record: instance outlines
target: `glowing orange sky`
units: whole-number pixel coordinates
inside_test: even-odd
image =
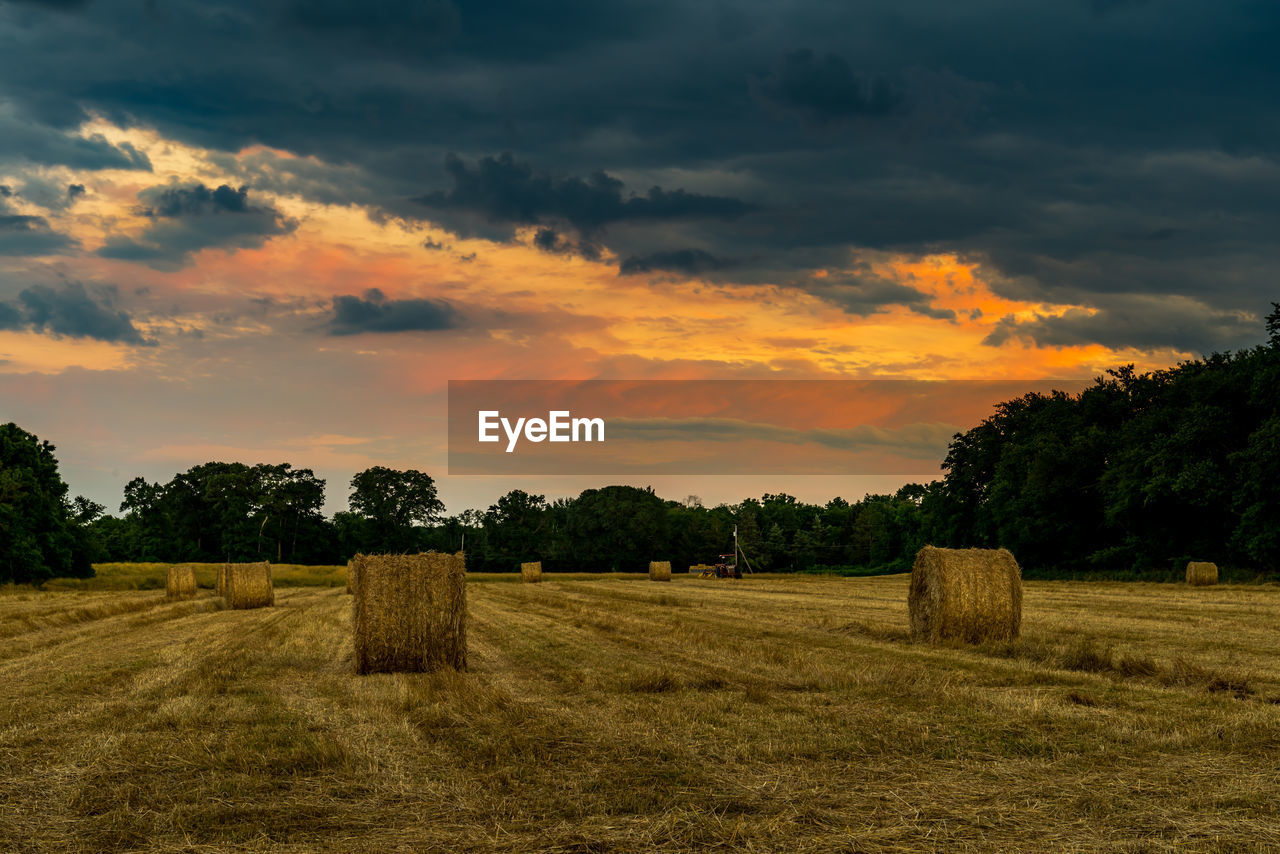
[[[36,268],[68,280],[116,286],[137,327],[155,346],[112,344],[21,332],[0,332],[0,374],[66,376],[66,395],[80,394],[95,373],[110,372],[121,391],[120,410],[139,409],[136,419],[117,428],[119,467],[86,462],[102,478],[131,476],[133,465],[187,466],[209,458],[285,456],[300,465],[340,468],[375,462],[442,468],[441,396],[448,379],[573,378],[893,377],[935,379],[1089,377],[1119,363],[1158,368],[1193,354],[1108,349],[1099,345],[1042,349],[1017,341],[994,347],[981,343],[1002,317],[1054,316],[1079,307],[1010,301],[994,294],[980,261],[949,255],[850,254],[848,269],[819,270],[816,279],[868,268],[884,279],[909,285],[930,296],[934,308],[954,311],[955,320],[925,316],[900,305],[860,318],[806,290],[788,285],[728,285],[679,276],[618,276],[617,259],[606,252],[598,261],[538,250],[531,230],[510,244],[464,238],[418,222],[377,219],[358,206],[325,205],[253,189],[255,201],[268,202],[299,223],[295,230],[252,249],[198,251],[182,269],[167,271],[92,254],[111,235],[135,236],[148,222],[139,210],[138,191],[162,183],[238,184],[238,176],[216,165],[226,159],[140,129],[123,130],[100,120],[80,130],[134,145],[149,156],[156,174],[107,171],[79,174],[61,167],[37,170],[43,179],[86,184],[86,199],[60,214],[42,212],[53,227],[78,239],[81,251],[42,258],[3,259],[0,270],[17,276]],[[466,319],[461,328],[439,332],[329,336],[320,333],[335,297],[377,288],[390,299],[427,298],[456,302]],[[264,414],[257,426],[246,425],[245,389],[284,399],[301,387],[341,405],[357,389],[376,389],[386,411],[370,411],[358,423],[275,424]],[[10,389],[9,407],[67,446],[77,434],[31,381]],[[147,435],[174,388],[207,389],[208,409],[181,434]],[[235,162],[265,171],[289,154],[256,148],[241,151]],[[412,400],[413,418],[395,414]]]

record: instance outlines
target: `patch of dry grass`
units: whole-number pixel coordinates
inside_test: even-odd
[[[48,581],[44,586],[47,590],[146,590],[165,589],[168,569],[176,564],[162,563],[102,563],[94,565],[96,576],[85,579],[61,578]],[[276,587],[346,587],[347,566],[272,564],[272,576]],[[215,590],[218,569],[226,564],[219,563],[193,563],[185,565],[194,566],[198,588]]]
[[[917,644],[907,638],[906,579],[750,579],[728,586],[681,578],[660,586],[638,583],[647,576],[551,576],[527,586],[512,574],[470,579],[469,673],[352,675],[350,601],[340,589],[281,589],[274,609],[225,611],[212,596],[165,604],[163,592],[0,592],[0,672],[0,849],[8,851],[692,851],[1266,851],[1280,846],[1280,783],[1274,771],[1280,695],[1280,588],[1026,582],[1022,639],[1016,645],[971,647]]]

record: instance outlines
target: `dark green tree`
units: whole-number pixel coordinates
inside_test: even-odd
[[[0,425],[0,582],[40,582],[56,576],[88,577],[93,574],[88,538],[73,506],[67,499],[68,488],[59,473],[53,445],[23,430],[13,423]],[[91,502],[83,502],[76,507],[87,513],[91,508]]]
[[[350,511],[368,521],[371,540],[363,545],[369,551],[400,552],[415,550],[421,546],[419,527],[433,524],[438,521],[444,510],[444,504],[439,500],[434,480],[428,475],[416,470],[396,470],[376,465],[359,473],[351,479]]]

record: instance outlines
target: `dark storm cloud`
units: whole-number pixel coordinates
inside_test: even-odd
[[[822,126],[856,117],[876,117],[887,116],[902,107],[903,99],[884,78],[860,80],[844,57],[829,53],[819,57],[810,48],[787,53],[777,73],[759,81],[756,90],[762,100],[783,110],[793,112],[803,119]]]
[[[1151,2],[1151,0],[1083,0],[1095,15],[1104,16],[1111,13],[1125,8],[1145,6]]]
[[[600,170],[584,179],[574,176],[556,176],[534,170],[529,164],[516,161],[510,154],[482,157],[473,167],[455,155],[447,157],[445,167],[453,182],[453,189],[418,196],[412,200],[431,209],[479,214],[490,222],[529,225],[548,221],[567,222],[586,236],[595,234],[609,224],[626,221],[656,221],[689,218],[735,219],[752,210],[752,206],[734,198],[689,193],[681,189],[669,191],[653,185],[645,195],[624,194],[624,183]]]
[[[329,335],[341,336],[369,333],[392,333],[422,331],[440,331],[455,328],[461,323],[461,318],[451,304],[442,300],[422,299],[388,300],[381,291],[375,288],[365,292],[363,296],[345,295],[333,298],[333,315],[327,328]]]
[[[1015,339],[1044,347],[1058,347],[1097,344],[1113,348],[1165,349],[1189,350],[1202,354],[1246,346],[1257,342],[1260,337],[1257,318],[1237,312],[1216,311],[1199,301],[1184,298],[1152,297],[1124,297],[1108,302],[1114,303],[1097,312],[1072,309],[1059,316],[1036,316],[1031,320],[1021,320],[1008,316],[1003,318],[984,342],[993,347]]]
[[[172,0],[163,4],[87,4],[68,15],[30,4],[0,4],[0,160],[94,168],[149,168],[125,147],[69,134],[90,113],[228,153],[257,143],[317,159],[246,155],[225,171],[257,189],[370,208],[378,215],[434,220],[453,230],[506,240],[517,225],[545,227],[558,234],[549,251],[575,251],[572,230],[621,259],[642,259],[694,246],[716,258],[751,259],[732,269],[704,272],[727,284],[809,282],[813,271],[860,251],[953,252],[975,262],[1003,295],[1115,313],[1135,297],[1176,295],[1228,314],[1266,311],[1270,273],[1280,262],[1275,166],[1280,160],[1280,116],[1270,107],[1280,83],[1280,8],[1245,0],[1206,4],[1133,0],[991,1],[960,5],[940,0],[877,0],[856,4],[727,0],[712,4],[573,1],[551,7],[515,3],[376,0],[362,4]],[[177,263],[159,242],[115,240],[108,251],[152,263]],[[1176,328],[1187,344],[1216,340],[1212,315]],[[879,299],[817,286],[813,292],[861,311]],[[1121,326],[1113,334],[1137,342],[1137,329]],[[903,305],[926,306],[906,288]]]
[[[236,189],[223,185],[213,189],[198,185],[153,187],[138,194],[145,205],[140,214],[153,220],[137,239],[121,235],[111,235],[96,253],[101,257],[145,263],[158,269],[173,270],[188,264],[193,253],[208,248],[238,249],[259,247],[272,237],[291,233],[298,224],[271,206],[250,203],[247,186]]]
[[[82,170],[120,169],[150,171],[152,167],[146,155],[127,142],[114,144],[98,134],[81,137],[27,118],[20,117],[5,107],[6,93],[0,85],[0,163],[7,161],[25,161],[45,166],[60,165]],[[4,61],[0,58],[0,69]]]
[[[955,313],[948,309],[933,308],[929,296],[911,287],[873,276],[868,275],[864,277],[844,277],[820,280],[817,284],[806,285],[805,289],[841,308],[848,314],[858,316],[868,316],[897,305],[905,306],[914,312],[937,319],[955,320]]]
[[[118,294],[114,287],[98,287],[92,295],[79,282],[69,282],[60,287],[38,285],[22,290],[14,302],[0,302],[0,329],[29,330],[57,337],[86,338],[109,342],[143,345],[149,344],[135,327],[129,315],[115,306]]]
[[[79,8],[85,6],[89,0],[4,0],[17,5],[26,5],[42,7],[59,10],[67,10]]]
[[[350,44],[353,39],[375,47],[421,51],[425,48],[438,47],[457,35],[460,29],[461,17],[458,8],[448,0],[366,0],[357,4],[344,0],[296,0],[285,6],[281,18],[287,24],[294,24],[314,34],[329,35],[345,44]]]
[[[14,195],[8,186],[0,186],[0,256],[35,256],[51,254],[75,245],[75,241],[51,228],[47,219],[41,216],[15,213],[6,201]]]
[[[681,273],[692,275],[733,269],[738,263],[732,259],[717,257],[704,250],[695,248],[688,248],[665,251],[659,251],[643,256],[631,256],[620,262],[619,275],[631,275],[663,271]]]
[[[146,210],[146,216],[170,218],[215,213],[248,213],[258,210],[249,206],[247,185],[237,190],[223,184],[212,190],[202,184],[189,187],[165,187],[155,194],[154,206]]]

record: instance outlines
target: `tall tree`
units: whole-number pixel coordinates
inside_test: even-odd
[[[373,541],[367,544],[367,548],[393,552],[408,551],[420,547],[416,526],[430,525],[438,521],[444,510],[444,505],[439,499],[434,481],[429,475],[413,469],[402,471],[376,465],[359,473],[351,479],[350,511],[368,520]]]
[[[67,499],[68,489],[59,473],[53,445],[11,423],[0,425],[0,582],[39,582],[55,576],[89,576],[93,574],[88,546],[82,527]],[[86,502],[81,509],[88,513],[92,508]]]

